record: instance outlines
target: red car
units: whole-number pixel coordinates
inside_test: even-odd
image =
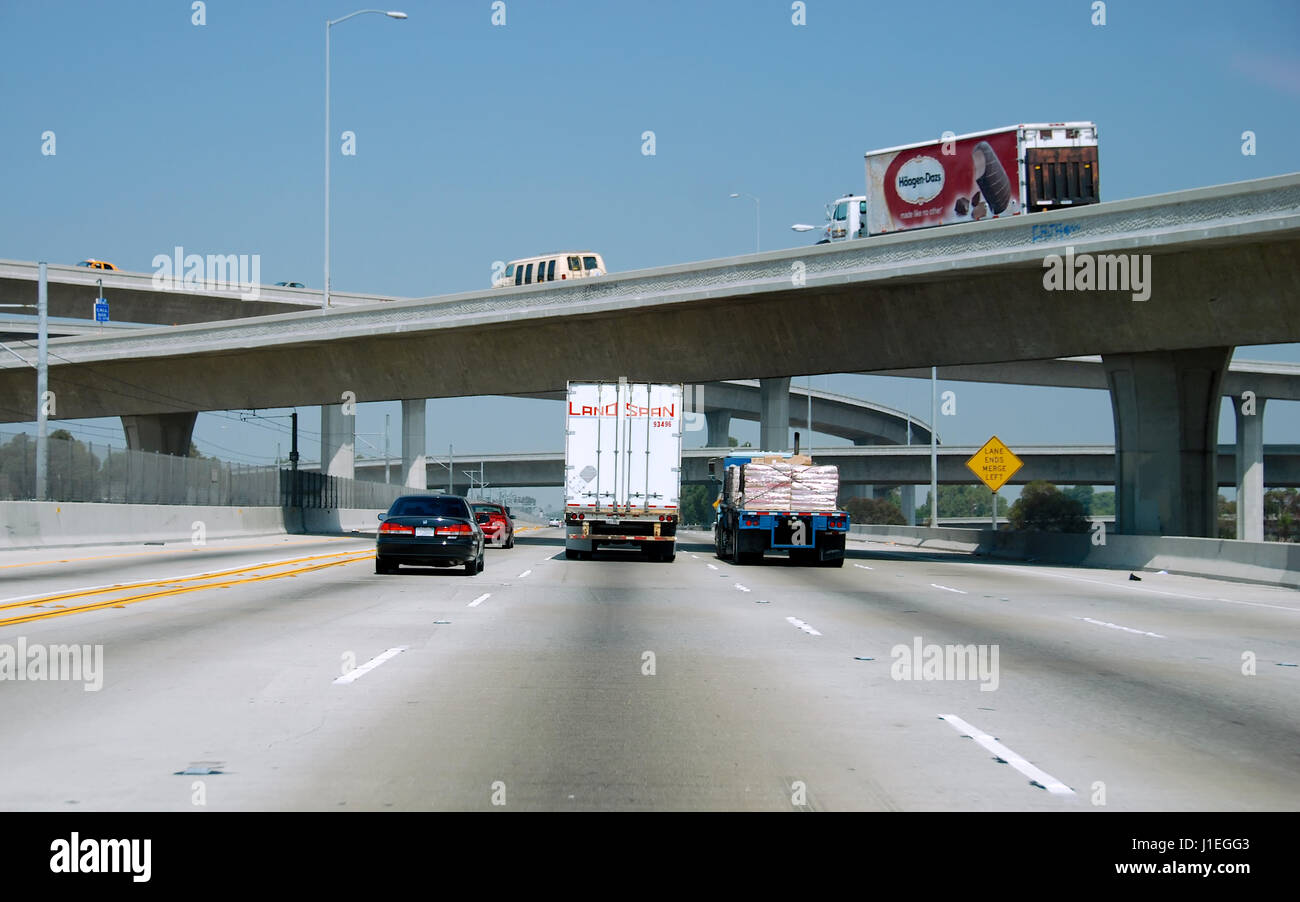
[[[472,509],[488,544],[506,548],[514,548],[514,526],[507,507],[501,504],[475,501],[472,505]],[[482,520],[482,515],[486,515],[487,521]]]

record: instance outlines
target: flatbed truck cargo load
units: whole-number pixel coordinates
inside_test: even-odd
[[[827,208],[828,223],[821,244],[915,229],[1061,209],[1099,202],[1098,134],[1095,123],[1081,121],[1025,124],[867,152],[865,156],[866,193],[843,196]]]
[[[671,562],[674,558],[676,532],[680,519],[680,497],[683,386],[679,384],[632,382],[622,379],[616,382],[569,382],[566,395],[565,516],[564,520],[566,559],[590,559],[600,547],[638,548],[647,559]]]
[[[810,458],[801,455],[757,453],[724,457],[722,483],[715,526],[715,550],[718,557],[736,564],[760,563],[767,551],[784,551],[792,562],[842,568],[850,522],[849,513],[838,508],[839,471],[833,466],[815,466]]]

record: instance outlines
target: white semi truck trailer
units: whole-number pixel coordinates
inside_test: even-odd
[[[680,497],[683,385],[619,381],[615,382],[569,382],[566,401],[565,512],[566,559],[590,559],[600,547],[638,548],[650,560],[673,561],[676,533],[680,518]]]

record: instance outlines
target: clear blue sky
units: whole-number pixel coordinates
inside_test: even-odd
[[[1093,26],[1090,0],[886,3],[807,0],[807,25],[795,27],[789,0],[626,2],[506,0],[506,26],[493,26],[491,1],[394,0],[410,19],[363,15],[333,28],[333,132],[356,132],[356,156],[333,156],[333,284],[336,289],[418,297],[487,286],[493,261],[568,247],[598,248],[614,271],[746,253],[754,248],[754,204],[729,192],[761,197],[762,248],[795,247],[816,239],[788,230],[794,222],[820,222],[826,201],[862,187],[865,150],[1025,121],[1091,119],[1100,125],[1102,198],[1113,200],[1300,170],[1300,5],[1293,0],[1108,2],[1105,26]],[[73,262],[96,255],[138,272],[178,244],[193,253],[260,253],[263,280],[322,283],[324,22],[356,8],[333,0],[211,0],[204,26],[194,26],[189,0],[133,0],[129,3],[0,0],[3,195],[0,258]],[[961,385],[959,415],[940,425],[947,442],[980,442],[994,431],[1010,442],[1112,441],[1111,415],[1105,393]],[[431,404],[430,446],[477,450],[542,450],[563,447],[558,405],[542,401],[451,401]],[[275,455],[276,433],[204,414],[195,435],[204,452],[255,462]],[[928,385],[901,380],[819,376],[813,382],[928,416]],[[1266,441],[1300,441],[1296,405],[1273,402],[1267,412]],[[359,432],[378,432],[395,403],[362,406]],[[1295,346],[1242,350],[1238,356],[1300,360]],[[1257,155],[1241,154],[1241,133],[1257,133]],[[47,129],[56,133],[57,155],[39,152]],[[645,130],[656,132],[656,156],[641,154]],[[110,435],[114,421],[97,421],[83,434]],[[304,425],[319,429],[314,411],[304,408]]]

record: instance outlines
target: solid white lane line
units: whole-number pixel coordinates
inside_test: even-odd
[[[1166,636],[1123,626],[1109,622],[1101,621],[1086,617],[1079,617],[1078,619],[1093,624],[1137,634],[1158,638],[1167,638]]]
[[[932,583],[930,586],[943,590],[959,594],[969,594],[966,591],[941,585]]]
[[[790,623],[806,633],[815,636],[821,636],[822,634],[805,622],[795,617],[785,617],[786,621]]]
[[[750,592],[750,589],[737,582],[733,587],[743,592]]]
[[[491,593],[484,593],[468,604],[467,607],[476,607],[486,600],[491,597]]]
[[[1074,794],[1073,790],[1058,780],[1035,766],[1005,746],[992,736],[979,730],[956,715],[944,714],[939,717],[946,721],[960,733],[968,736],[981,746],[1054,794]]]
[[[531,574],[532,570],[530,569],[521,573],[517,578],[524,578]]]
[[[855,569],[856,568],[868,570],[873,570],[874,568],[864,565],[858,564],[854,564]]]
[[[1228,603],[1272,608],[1289,611],[1293,613],[1300,613],[1300,608],[1257,602],[1235,600],[1218,597],[1196,595],[1136,586],[1130,582],[1116,583],[1050,572],[1046,570],[1038,569],[1028,570],[1024,567],[1016,567],[1009,565],[980,564],[967,566],[994,567],[1021,573],[1029,572],[1034,575],[1101,585],[1115,590],[1144,592],[1172,597],[1208,601],[1218,601]]]
[[[409,648],[406,646],[399,646],[388,650],[360,666],[334,680],[333,684],[349,684]]]

